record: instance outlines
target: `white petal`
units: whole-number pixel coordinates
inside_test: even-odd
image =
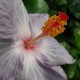
[[[12,19],[14,23],[17,28],[16,30],[17,30],[16,34],[18,31],[18,37],[19,35],[22,39],[23,36],[23,38],[28,37],[30,37],[30,33],[29,24],[29,19],[27,11],[22,2],[22,0],[12,0],[11,3],[12,6],[13,4],[12,8],[13,12],[12,11],[13,17],[13,19]]]
[[[11,38],[14,33],[14,27],[11,23],[11,17],[10,19],[11,13],[10,15],[11,12],[10,7],[10,3],[9,5],[8,0],[0,0],[0,39],[5,38]]]
[[[67,80],[67,76],[63,69],[59,66],[56,66],[51,68],[58,73],[60,75],[66,80]]]
[[[28,53],[24,55],[24,65],[22,74],[19,80],[66,80],[66,75],[65,74],[60,67],[56,67],[52,68],[45,66],[44,65],[39,63],[36,59],[35,54],[36,56],[36,52],[31,50],[32,51],[26,52]],[[58,69],[59,71],[55,70]],[[60,71],[61,73],[58,72]],[[59,70],[59,69],[60,69],[61,70]]]
[[[46,21],[47,19],[48,21],[49,15],[47,14],[30,14],[29,17],[29,22],[31,31],[32,37],[36,37],[38,35],[42,32],[41,29],[44,24]]]
[[[22,70],[22,62],[23,62],[23,58],[22,55],[20,53],[21,51],[18,48],[17,49],[15,45],[11,45],[11,43],[9,43],[10,41],[7,43],[3,41],[3,43],[0,43],[0,80],[14,80],[18,78]],[[1,47],[1,45],[4,46],[4,48],[3,47]],[[4,45],[5,45],[5,46]],[[6,47],[7,46],[7,47]]]
[[[10,39],[0,39],[0,50],[4,48],[6,48],[12,44],[12,40]]]
[[[22,4],[22,0],[0,0],[0,39],[1,37],[4,38],[11,38],[13,34],[13,38],[22,39],[26,36],[26,37],[30,37],[31,33],[30,34],[29,23],[28,14],[26,9],[25,8],[23,2]]]
[[[41,64],[37,58],[37,56],[41,57],[37,54],[39,54],[35,49],[25,50],[22,45],[23,42],[21,41],[19,41],[15,43],[15,45],[10,46],[10,43],[9,45],[6,49],[6,47],[0,50],[0,79],[4,80],[8,79],[9,80],[14,80],[18,78],[20,80],[66,80],[66,76],[62,69],[59,67],[48,67],[45,65],[42,64],[42,62]],[[22,64],[23,66],[23,72],[22,69]],[[6,43],[3,43],[3,45],[5,44],[6,46]],[[24,57],[24,62],[23,60]],[[20,64],[19,62],[20,60]],[[22,71],[22,75],[21,73]]]
[[[38,41],[38,44],[36,51],[38,52],[38,53],[36,57],[37,59],[45,65],[50,66],[52,66],[64,64],[70,64],[75,62],[75,61],[65,48],[57,42],[54,38],[48,38],[50,37],[42,39],[39,43]]]

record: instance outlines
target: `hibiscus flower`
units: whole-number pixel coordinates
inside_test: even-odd
[[[43,36],[39,36],[42,32],[46,31],[44,26],[42,30],[41,29],[41,28],[49,17],[49,15],[47,14],[28,14],[24,6],[24,5],[21,0],[0,0],[0,80],[67,80],[66,74],[65,73],[59,65],[66,64],[71,64],[75,61],[65,48],[61,45],[53,38],[48,36],[48,37]],[[60,24],[62,24],[56,22],[54,27],[55,27]],[[50,36],[52,36],[51,34],[50,32]],[[37,38],[37,39],[35,38],[36,36]],[[52,25],[54,25],[53,23]]]

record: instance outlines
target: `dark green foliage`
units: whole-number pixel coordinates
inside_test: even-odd
[[[47,4],[44,0],[23,0],[25,5],[26,5],[26,9],[27,8],[29,13],[44,13],[48,11],[49,10],[49,6]]]
[[[68,80],[80,80],[80,0],[23,0],[24,3],[29,13],[48,13],[50,15],[57,14],[58,12],[59,11],[66,12],[69,17],[68,25],[66,27],[66,31],[62,34],[57,36],[56,38],[60,43],[61,41],[61,43],[69,52],[76,60],[76,62],[74,64],[70,65],[66,65],[62,66],[66,73],[68,77]]]

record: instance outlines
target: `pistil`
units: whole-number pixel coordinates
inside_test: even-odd
[[[30,40],[30,41],[27,46],[29,49],[29,47],[37,42],[48,35],[44,34],[46,33],[41,33],[41,34],[34,38]]]
[[[27,43],[26,44],[27,49],[28,48],[32,45],[39,41],[40,40],[44,37],[48,36],[53,37],[57,36],[59,34],[63,33],[66,28],[64,27],[67,25],[68,17],[65,13],[60,12],[59,11],[58,16],[54,15],[52,16],[46,21],[41,29],[42,31],[42,33],[36,37],[32,39]]]

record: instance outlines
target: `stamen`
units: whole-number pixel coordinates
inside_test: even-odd
[[[66,28],[63,26],[66,26],[67,25],[68,17],[65,13],[59,12],[58,11],[58,16],[55,15],[50,17],[45,23],[43,27],[41,28],[42,32],[40,35],[32,39],[27,43],[26,47],[28,48],[33,44],[40,40],[41,39],[46,36],[54,37],[58,35],[59,34],[63,33]]]
[[[59,34],[63,33],[65,29],[65,27],[63,26],[67,25],[68,16],[64,13],[60,12],[59,13],[58,12],[59,16],[53,15],[55,16],[52,16],[47,20],[42,28],[43,33],[47,33],[45,34],[51,37],[54,37],[58,35]]]

